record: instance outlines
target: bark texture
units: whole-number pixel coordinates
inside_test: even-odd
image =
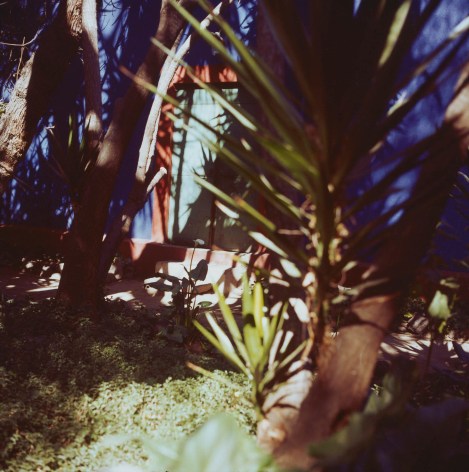
[[[5,191],[12,177],[18,164],[24,157],[37,130],[38,123],[47,111],[51,98],[62,81],[72,59],[77,53],[80,42],[82,21],[81,14],[82,0],[63,0],[59,7],[57,15],[50,25],[40,37],[37,48],[22,69],[5,111],[0,120],[0,194]]]
[[[448,108],[446,115],[446,120],[453,127],[456,137],[460,144],[460,149],[463,158],[469,157],[469,62],[467,62],[461,74],[458,84],[458,93]]]
[[[87,153],[97,155],[99,151],[99,146],[103,130],[102,115],[101,81],[100,70],[98,44],[98,35],[97,12],[96,0],[83,0],[82,15],[82,22],[83,32],[82,37],[85,90],[86,115],[85,120],[85,129],[86,133],[85,140],[87,148]]]
[[[99,267],[102,242],[114,185],[126,150],[150,92],[140,84],[144,82],[155,83],[163,66],[166,55],[158,47],[151,45],[143,62],[136,73],[137,81],[132,82],[124,97],[116,101],[110,126],[106,133],[98,156],[85,184],[81,206],[76,213],[70,234],[66,241],[64,269],[58,292],[58,298],[71,304],[96,306],[100,298],[99,277]],[[170,50],[186,23],[170,5],[168,1],[164,0],[162,4],[156,38]],[[193,0],[180,0],[181,5],[189,6],[193,5]]]
[[[382,341],[397,313],[399,305],[429,245],[455,179],[460,157],[459,142],[449,128],[447,134],[443,135],[439,151],[426,161],[406,212],[402,218],[389,233],[376,258],[363,277],[363,281],[368,283],[368,289],[363,289],[344,318],[345,323],[336,339],[322,346],[318,362],[318,374],[300,408],[296,423],[288,426],[287,436],[283,443],[272,444],[280,465],[311,467],[314,461],[307,453],[308,444],[326,437],[345,425],[350,414],[362,408],[367,395]]]

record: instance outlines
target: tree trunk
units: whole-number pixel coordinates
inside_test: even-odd
[[[326,437],[345,425],[350,414],[362,408],[367,395],[379,352],[379,348],[397,313],[399,305],[429,245],[454,181],[459,164],[459,142],[449,130],[446,135],[441,137],[443,145],[437,154],[428,159],[425,163],[411,199],[411,204],[402,218],[388,234],[386,240],[377,256],[363,277],[363,281],[373,284],[372,288],[366,289],[353,301],[337,338],[322,346],[318,362],[318,373],[310,391],[302,404],[295,424],[284,426],[286,437],[282,444],[274,444],[275,454],[281,465],[310,467],[314,460],[306,454],[308,444]]]
[[[115,254],[121,241],[128,236],[132,222],[139,210],[143,207],[148,196],[162,177],[168,172],[162,167],[157,173],[150,171],[156,145],[159,123],[164,100],[162,94],[166,94],[176,73],[181,61],[190,50],[196,37],[191,33],[181,46],[176,47],[179,42],[179,37],[171,51],[171,57],[167,57],[158,82],[158,89],[162,95],[156,95],[155,95],[147,121],[140,150],[135,179],[128,198],[120,213],[113,221],[103,243],[100,261],[99,274],[101,285],[105,282],[107,274]],[[205,30],[211,23],[213,14],[218,15],[223,8],[234,0],[222,0],[199,26]]]
[[[451,188],[454,183],[461,157],[467,156],[469,143],[469,63],[462,74],[458,84],[458,92],[446,112],[445,120],[447,129],[441,136],[440,149],[424,163],[419,180],[413,193],[411,203],[402,219],[387,237],[387,241],[366,274],[366,282],[375,282],[374,287],[363,292],[354,301],[344,317],[346,321],[337,338],[326,343],[321,347],[317,376],[308,392],[306,387],[311,380],[306,377],[296,382],[296,397],[289,393],[293,400],[290,408],[274,408],[267,412],[266,418],[259,426],[259,441],[264,448],[274,453],[278,463],[286,467],[310,468],[315,460],[307,454],[307,447],[311,443],[325,438],[345,425],[351,413],[362,408],[368,394],[381,343],[388,332],[397,313],[399,305],[430,243]]]
[[[460,145],[460,150],[463,158],[469,157],[469,62],[467,62],[460,76],[457,87],[458,92],[457,95],[448,108],[446,115],[446,121],[453,127],[456,138]]]
[[[85,94],[86,111],[85,122],[85,134],[86,152],[92,156],[96,156],[99,151],[99,147],[103,130],[102,117],[102,111],[101,82],[99,58],[98,43],[98,30],[96,0],[83,0],[82,17],[83,34],[82,35]]]
[[[136,215],[143,206],[148,196],[157,184],[167,173],[166,169],[162,166],[159,171],[154,175],[149,184],[147,184],[146,175],[143,182],[136,182],[132,188],[129,196],[118,216],[114,220],[103,242],[99,271],[99,282],[102,286],[106,282],[106,278],[119,245],[130,233],[131,225]]]
[[[85,184],[81,205],[77,210],[71,230],[66,242],[64,267],[57,298],[75,305],[88,305],[95,308],[100,298],[99,275],[99,265],[103,236],[108,215],[109,206],[115,182],[126,150],[150,92],[144,87],[135,81],[130,86],[124,97],[116,102],[111,123],[105,137],[99,154]],[[170,49],[175,42],[185,23],[170,5],[168,0],[163,0],[161,9],[159,25],[156,34],[157,39]],[[137,80],[154,84],[163,66],[166,55],[158,48],[152,44],[136,74]],[[180,3],[187,6],[192,4],[194,0],[181,0]]]
[[[47,111],[51,98],[62,81],[71,61],[77,52],[81,35],[81,0],[63,0],[60,5],[56,17],[41,36],[36,50],[31,56],[22,69],[11,96],[10,100],[0,121],[0,195],[5,191],[12,177],[18,164],[24,157],[37,130],[38,123]]]

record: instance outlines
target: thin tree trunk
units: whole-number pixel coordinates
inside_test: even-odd
[[[96,0],[83,0],[82,16],[83,28],[82,42],[83,48],[83,57],[86,111],[85,122],[85,141],[87,148],[86,152],[91,154],[97,155],[99,151],[99,147],[103,131],[102,114],[101,80],[99,59],[98,42],[98,30]]]
[[[5,191],[19,163],[24,157],[36,132],[39,121],[46,113],[53,95],[62,81],[72,59],[77,54],[82,27],[81,14],[82,0],[63,0],[60,5],[56,17],[40,37],[37,49],[31,56],[22,69],[11,96],[10,100],[0,121],[0,195]]]
[[[126,150],[150,92],[137,82],[133,82],[122,99],[116,101],[111,123],[105,137],[99,154],[85,184],[81,206],[77,210],[71,230],[66,242],[64,268],[58,292],[58,298],[71,304],[96,306],[100,298],[99,275],[99,266],[102,241],[114,185]],[[171,49],[186,23],[170,5],[168,0],[163,0],[161,9],[159,25],[156,34],[157,39]],[[139,81],[154,83],[163,66],[166,55],[158,48],[151,46],[136,74]],[[187,6],[193,4],[193,0],[181,0],[180,3]]]
[[[132,222],[139,210],[143,207],[148,196],[162,177],[167,173],[166,169],[162,168],[156,173],[150,170],[155,151],[162,106],[164,101],[162,95],[166,94],[182,59],[189,52],[196,37],[192,33],[186,39],[182,45],[178,47],[179,37],[171,51],[171,55],[167,57],[158,82],[158,89],[161,95],[155,95],[147,121],[140,150],[135,179],[128,198],[120,213],[113,221],[103,243],[100,262],[99,274],[101,283],[104,283],[112,261],[120,243],[129,233]],[[201,28],[206,29],[212,23],[212,15],[218,15],[222,8],[234,0],[223,0],[214,9],[211,15],[207,16],[200,24]]]

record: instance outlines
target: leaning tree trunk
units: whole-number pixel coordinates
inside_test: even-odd
[[[463,69],[458,82],[456,99],[452,102],[448,108],[446,115],[446,121],[453,127],[463,158],[469,157],[469,62],[467,62]]]
[[[81,204],[76,213],[72,227],[65,244],[65,263],[57,297],[67,303],[96,307],[100,297],[99,274],[99,266],[102,241],[115,182],[126,150],[150,92],[135,80],[130,86],[124,97],[116,102],[111,123],[105,137],[95,164],[85,182]],[[170,5],[168,0],[163,0],[156,37],[168,48],[172,47],[186,23]],[[136,74],[139,82],[155,82],[163,66],[166,55],[158,48],[152,44]],[[192,5],[193,0],[179,0],[186,6]]]
[[[345,425],[351,413],[361,409],[368,394],[370,384],[379,352],[379,348],[397,313],[398,306],[421,260],[429,246],[460,164],[460,140],[468,136],[461,134],[463,121],[461,113],[455,116],[459,108],[455,103],[446,120],[458,126],[448,126],[448,132],[442,138],[438,152],[425,162],[406,213],[387,236],[386,240],[363,281],[368,283],[370,288],[360,294],[352,303],[338,337],[322,347],[318,362],[318,374],[301,406],[294,424],[285,424],[275,419],[271,425],[272,431],[281,430],[280,440],[275,443],[275,437],[269,444],[280,464],[289,466],[310,467],[314,461],[307,453],[308,444],[326,437]],[[466,120],[465,125],[467,131],[469,124]]]
[[[182,60],[191,49],[194,41],[197,37],[192,33],[185,40],[183,44],[179,45],[179,37],[171,51],[171,55],[166,58],[158,83],[159,94],[155,95],[145,128],[140,150],[134,181],[128,197],[119,214],[112,222],[103,242],[100,260],[99,278],[102,285],[105,281],[112,261],[122,240],[128,237],[132,223],[137,213],[144,205],[148,197],[160,180],[168,171],[162,167],[158,171],[151,166],[156,148],[159,124],[162,108],[164,102],[163,95],[167,93],[173,79]],[[200,24],[201,29],[207,29],[211,24],[213,17],[221,12],[222,8],[231,3],[234,0],[222,0]]]
[[[22,69],[11,96],[10,100],[0,121],[0,195],[5,191],[19,163],[24,157],[37,130],[38,123],[47,111],[52,97],[58,87],[61,83],[72,59],[77,54],[81,32],[81,14],[82,0],[63,0],[60,5],[56,17],[40,37],[37,49],[31,56]]]

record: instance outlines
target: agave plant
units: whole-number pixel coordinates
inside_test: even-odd
[[[258,282],[254,285],[252,294],[245,276],[242,300],[242,326],[240,330],[234,316],[223,295],[215,285],[215,289],[224,321],[230,336],[226,334],[211,314],[207,314],[206,318],[212,331],[209,330],[197,321],[193,321],[196,327],[212,345],[249,379],[252,387],[251,401],[255,408],[259,418],[263,416],[262,407],[268,394],[293,374],[292,366],[305,346],[304,342],[292,350],[289,346],[293,338],[293,333],[284,328],[286,305],[272,313],[267,313],[262,284]]]
[[[293,2],[270,0],[260,2],[294,80],[294,88],[287,88],[261,59],[244,45],[226,21],[219,15],[213,18],[221,33],[216,35],[199,27],[197,20],[173,0],[173,6],[236,73],[240,84],[259,104],[263,117],[257,116],[226,100],[221,93],[198,80],[186,64],[187,72],[199,86],[207,91],[245,130],[245,138],[240,140],[214,131],[215,141],[199,136],[207,147],[229,163],[281,218],[282,226],[269,218],[241,197],[234,197],[204,180],[197,179],[200,184],[215,194],[223,207],[246,214],[252,223],[249,233],[253,239],[276,255],[289,283],[303,288],[309,312],[309,335],[317,343],[320,367],[318,377],[302,407],[298,438],[303,442],[326,435],[361,404],[367,390],[381,340],[396,313],[396,303],[427,247],[457,167],[450,122],[419,139],[397,144],[390,153],[386,144],[400,126],[411,126],[410,113],[452,73],[460,48],[468,39],[469,17],[458,24],[443,42],[428,54],[410,71],[406,67],[413,45],[441,3],[437,0],[429,0],[417,18],[413,13],[415,3],[409,0],[362,0],[356,9],[354,0]],[[358,263],[364,266],[354,292],[354,299],[337,342],[342,346],[331,351],[326,340],[329,308],[338,283]],[[205,0],[199,0],[200,6],[209,12],[212,6]],[[226,44],[235,49],[238,57],[234,58]],[[372,219],[362,217],[377,208]],[[179,103],[168,95],[167,100],[177,107]],[[211,127],[199,118],[191,116],[203,126]],[[403,189],[404,178],[414,182]]]

